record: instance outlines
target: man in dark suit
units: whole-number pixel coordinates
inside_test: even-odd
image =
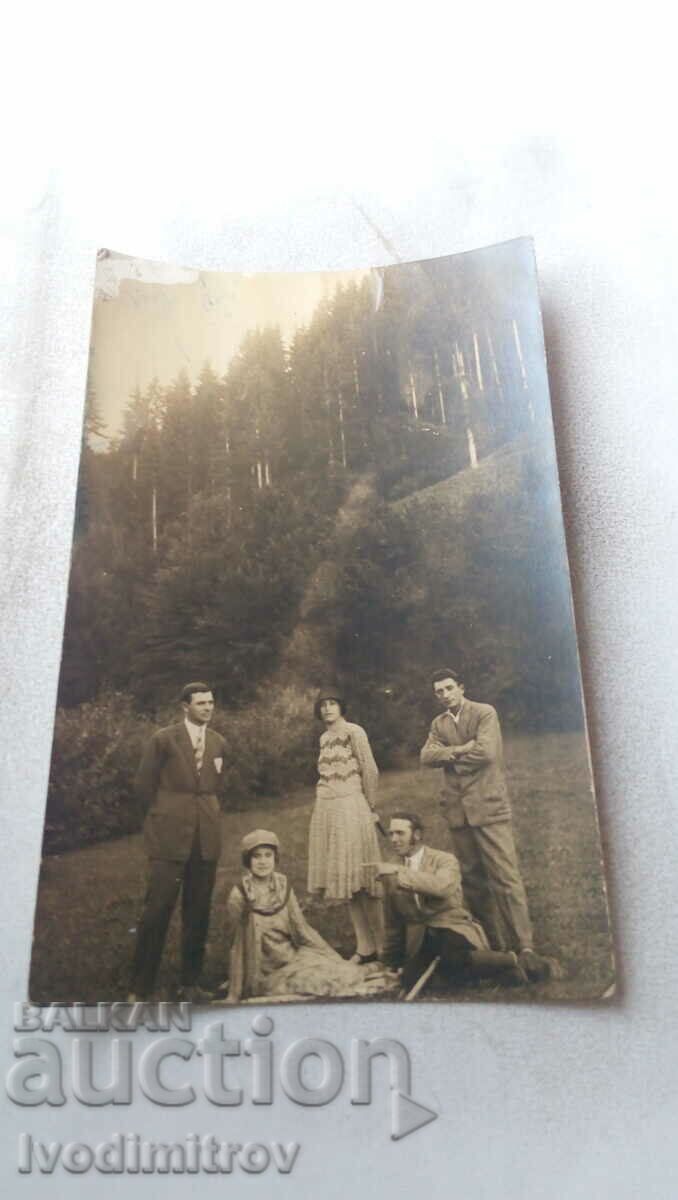
[[[220,796],[223,777],[224,739],[208,727],[214,711],[214,699],[209,686],[200,681],[187,684],[180,695],[184,718],[180,723],[156,731],[145,749],[135,781],[136,792],[149,807],[144,826],[144,843],[151,865],[143,914],[138,928],[129,1001],[152,994],[171,916],[181,889],[182,893],[181,985],[179,998],[195,1002],[209,997],[197,985],[203,963],[212,893],[221,846]]]
[[[454,851],[460,865],[465,898],[473,914],[483,925],[495,949],[517,951],[523,968],[531,979],[547,978],[551,969],[548,961],[534,952],[532,927],[512,830],[511,810],[504,770],[501,729],[496,711],[492,706],[466,699],[460,677],[448,667],[442,667],[431,676],[434,692],[443,711],[432,723],[428,738],[421,752],[421,765],[443,768],[444,778],[441,805],[450,830]]]
[[[384,883],[384,949],[381,957],[387,965],[402,968],[401,979],[402,994],[408,994],[435,958],[439,960],[441,970],[454,973],[464,970],[474,974],[497,976],[498,982],[514,985],[528,984],[528,977],[519,964],[516,952],[490,950],[484,930],[464,906],[460,867],[453,854],[428,847],[422,842],[423,828],[419,814],[400,810],[391,816],[389,828],[389,840],[400,861],[396,863],[383,862],[376,865],[377,873]]]

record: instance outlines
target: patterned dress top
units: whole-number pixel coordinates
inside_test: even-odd
[[[309,891],[323,893],[326,899],[348,899],[362,889],[375,896],[382,894],[374,869],[363,865],[381,859],[371,810],[375,802],[379,774],[364,729],[341,718],[335,722],[321,735],[316,798],[309,834]]]

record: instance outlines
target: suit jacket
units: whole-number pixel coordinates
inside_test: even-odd
[[[425,847],[417,871],[401,865],[396,873],[385,877],[384,915],[385,933],[383,961],[392,965],[399,965],[417,952],[427,927],[446,928],[464,936],[471,945],[478,949],[488,949],[488,944],[484,931],[464,906],[459,863],[453,854]]]
[[[427,741],[421,752],[421,765],[444,768],[444,780],[441,803],[449,824],[453,828],[464,825],[479,826],[510,819],[511,811],[504,770],[501,729],[496,711],[492,706],[464,699],[458,715],[458,724],[448,712],[440,714],[432,723]],[[450,753],[450,747],[462,745],[468,742],[474,743],[469,750],[454,759]]]
[[[204,753],[200,774],[196,768],[195,756],[188,730],[183,722],[157,731],[150,740],[144,752],[135,781],[136,794],[150,807],[144,825],[144,845],[149,857],[185,863],[190,855],[196,827],[199,831],[202,858],[209,860],[218,860],[221,847],[221,797],[225,740],[214,731],[206,728]]]

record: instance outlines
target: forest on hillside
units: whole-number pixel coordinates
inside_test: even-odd
[[[337,288],[287,346],[276,327],[251,329],[222,377],[206,363],[195,381],[182,371],[173,381],[155,381],[129,398],[121,431],[102,453],[93,449],[102,431],[94,390],[88,387],[50,793],[52,818],[67,805],[80,769],[135,719],[151,719],[167,710],[185,679],[206,677],[240,742],[259,761],[272,754],[270,769],[253,776],[240,765],[236,792],[274,790],[309,757],[308,691],[332,678],[348,689],[356,718],[368,727],[383,765],[416,742],[429,714],[428,672],[440,660],[463,669],[472,695],[499,704],[507,721],[539,728],[578,727],[582,716],[539,313],[533,274],[525,268],[525,243],[518,241],[489,251],[381,269],[357,284]],[[105,786],[127,794],[127,761]],[[280,750],[264,754],[260,742],[273,740]],[[89,743],[78,732],[88,723],[94,732]]]

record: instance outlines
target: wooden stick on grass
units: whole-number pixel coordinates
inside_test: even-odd
[[[432,976],[440,962],[440,956],[436,956],[421,975],[412,988],[404,997],[404,1002],[412,1002],[419,994],[425,985]]]

